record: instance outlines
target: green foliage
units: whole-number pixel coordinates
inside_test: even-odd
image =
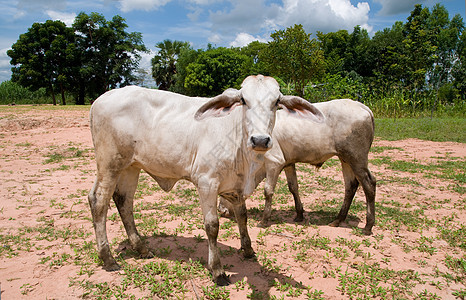
[[[124,19],[117,15],[108,21],[101,15],[97,13],[86,14],[82,12],[76,18],[72,27],[67,27],[63,22],[47,20],[43,23],[34,23],[26,33],[20,35],[18,40],[7,53],[11,58],[12,70],[12,81],[17,83],[34,91],[44,88],[51,95],[53,104],[56,104],[55,93],[60,92],[62,100],[62,104],[66,104],[65,98],[66,92],[71,93],[76,97],[76,104],[84,104],[86,95],[94,98],[109,89],[128,84],[136,79],[132,73],[137,68],[140,58],[139,51],[147,51],[142,42],[142,34],[135,32],[128,34],[125,30],[127,26]],[[22,101],[32,101],[26,98]]]
[[[310,39],[310,35],[305,32],[302,25],[295,25],[284,30],[277,31],[271,34],[272,41],[270,41],[261,58],[265,62],[270,73],[280,77],[284,80],[295,85],[294,92],[303,97],[305,85],[311,80],[315,80],[321,77],[324,71],[324,59],[323,52],[320,48],[319,42],[315,39]]]
[[[49,103],[50,101],[49,97],[46,94],[45,88],[41,88],[34,92],[24,87],[18,83],[9,80],[4,82],[0,83],[0,104],[36,104]]]
[[[222,93],[225,89],[233,87],[238,88],[245,76],[249,74],[249,71],[252,65],[252,58],[242,54],[233,49],[223,48],[215,48],[200,52],[195,61],[187,65],[186,70],[186,76],[184,86],[188,95],[207,96],[213,96]]]
[[[164,90],[169,90],[175,83],[175,76],[177,72],[176,67],[176,63],[178,58],[184,49],[190,49],[189,42],[173,41],[167,39],[162,42],[156,44],[156,47],[160,49],[156,55],[152,59],[152,76],[157,84],[159,89]]]
[[[135,32],[129,33],[124,30],[129,26],[125,23],[125,19],[118,15],[114,16],[111,21],[107,21],[103,15],[96,13],[87,14],[81,11],[75,19],[72,27],[76,35],[76,46],[78,53],[74,72],[75,92],[78,99],[76,104],[84,104],[84,98],[86,94],[91,97],[94,98],[110,89],[130,84],[136,79],[132,73],[137,69],[138,63],[141,57],[139,53],[147,50],[143,43],[141,33]]]
[[[463,19],[458,15],[450,17],[444,5],[437,4],[431,9],[418,4],[414,8],[405,22],[399,21],[370,37],[367,31],[359,26],[354,27],[352,32],[342,30],[325,33],[318,32],[315,39],[298,24],[272,33],[270,42],[266,43],[255,41],[242,48],[214,48],[210,45],[205,49],[192,49],[187,42],[165,40],[156,44],[160,50],[152,61],[152,75],[160,88],[192,96],[214,96],[231,87],[237,88],[246,76],[259,73],[275,77],[280,84],[284,94],[297,94],[313,102],[325,101],[337,98],[350,98],[367,104],[377,118],[389,117],[394,118],[428,116],[432,117],[451,116],[464,118],[466,110],[466,38]],[[58,21],[35,23],[17,42],[8,53],[14,66],[12,81],[35,90],[42,87],[41,93],[62,92],[63,104],[65,95],[72,94],[78,104],[84,104],[86,98],[93,99],[109,89],[135,82],[142,84],[147,74],[144,70],[137,68],[140,57],[138,53],[145,50],[140,32],[127,33],[124,19],[117,15],[108,21],[101,14],[95,13],[88,15],[82,12],[76,18],[71,29]],[[17,103],[39,103],[48,99],[21,91],[25,96],[14,96]],[[0,89],[0,103],[11,103],[12,93],[5,96]],[[140,74],[138,79],[132,74],[135,70]]]
[[[334,99],[339,99],[346,98],[363,101],[368,98],[369,90],[366,85],[362,81],[362,77],[357,75],[356,73],[353,73],[354,77],[347,76],[346,78],[338,74],[328,74],[318,83],[314,85],[309,85],[305,87],[305,92],[304,97],[312,102],[319,102],[328,101]]]
[[[12,71],[12,81],[17,82],[23,86],[29,88],[34,91],[44,87],[52,96],[53,104],[56,104],[55,95],[55,90],[59,88],[62,94],[62,101],[65,105],[64,91],[72,72],[71,66],[74,58],[75,52],[74,35],[73,30],[60,21],[53,21],[49,20],[44,23],[34,23],[25,34],[21,34],[17,42],[12,45],[12,49],[7,51],[8,56],[11,57]]]

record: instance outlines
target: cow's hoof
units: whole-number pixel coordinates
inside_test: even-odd
[[[255,253],[253,249],[251,248],[247,249],[243,249],[242,247],[241,251],[242,250],[243,257],[247,259],[255,257]]]
[[[296,222],[303,222],[304,220],[304,219],[303,215],[297,215],[294,219],[293,221]]]
[[[221,274],[221,275],[214,279],[214,282],[219,286],[226,286],[230,284],[231,283],[229,277],[224,273]]]
[[[117,271],[121,269],[121,268],[117,262],[115,261],[111,263],[104,264],[103,269],[109,272]]]
[[[138,243],[132,248],[138,253],[139,253],[139,257],[145,259],[154,257],[154,254],[149,250],[145,244],[142,241]]]
[[[140,254],[140,258],[147,259],[154,258],[154,254],[150,251],[146,250],[145,252],[141,252]]]
[[[262,220],[258,225],[258,227],[262,228],[266,228],[269,227],[268,221],[266,220]]]
[[[335,220],[329,224],[329,226],[334,227],[338,227],[340,225],[340,221],[338,220],[339,219]]]
[[[364,228],[363,231],[364,235],[368,235],[367,236],[374,234],[372,232],[372,228]]]

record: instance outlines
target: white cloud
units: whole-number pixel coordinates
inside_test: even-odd
[[[10,80],[11,74],[11,69],[12,65],[10,65],[10,58],[7,54],[7,51],[11,49],[12,48],[2,48],[4,49],[0,49],[0,82],[7,81],[5,80]]]
[[[68,13],[55,11],[51,10],[47,10],[46,12],[49,17],[53,20],[59,20],[63,22],[68,26],[71,26],[73,23],[76,17],[76,14],[74,13]]]
[[[142,10],[149,11],[158,9],[158,8],[163,6],[172,1],[173,0],[119,0],[120,4],[120,9],[124,12],[128,12],[134,10]]]
[[[230,43],[230,46],[235,47],[243,47],[254,41],[266,42],[268,40],[259,37],[255,37],[247,33],[242,32],[237,35],[234,41]]]
[[[377,13],[380,15],[386,16],[399,14],[402,13],[408,13],[413,10],[415,4],[422,3],[426,1],[424,0],[374,0],[378,2],[382,5],[382,9]]]
[[[213,34],[208,37],[208,41],[209,43],[213,43],[215,46],[215,44],[219,44],[223,41],[222,37],[218,34]]]
[[[349,30],[353,29],[355,25],[360,25],[365,28],[370,28],[367,24],[369,17],[370,5],[366,2],[358,2],[355,7],[349,0],[284,0],[284,4],[281,10],[280,15],[277,19],[276,22],[284,27],[288,27],[297,24],[302,24],[308,33],[318,31],[328,32],[343,29]]]
[[[214,29],[225,34],[229,34],[234,27],[236,31],[247,32],[254,34],[258,33],[266,29],[268,23],[265,21],[271,19],[276,19],[279,8],[276,4],[266,5],[264,0],[240,0],[236,1],[231,1],[233,7],[230,11],[222,10],[211,12],[210,17]]]
[[[223,0],[187,0],[187,2],[188,2],[199,5],[207,5],[212,4],[217,2],[221,2]]]
[[[230,2],[232,7],[228,9],[217,10],[210,13],[211,31],[209,42],[216,44],[224,43],[230,41],[229,45],[238,47],[246,45],[255,40],[262,40],[258,36],[268,37],[274,31],[298,24],[302,24],[306,32],[313,33],[317,31],[328,32],[344,29],[351,31],[357,24],[371,32],[373,28],[368,24],[370,7],[368,3],[362,1],[353,5],[349,0],[285,0],[280,4],[274,3],[270,4],[263,0],[239,0]]]
[[[149,52],[139,52],[140,56],[141,54],[141,59],[139,64],[139,68],[141,68],[150,71],[152,67],[152,63],[151,61],[157,52],[151,49],[149,49]]]
[[[239,38],[246,39],[246,35],[240,36],[235,36],[231,34],[232,28],[236,29],[235,35],[238,31],[246,34],[268,36],[273,31],[292,26],[295,24],[302,24],[306,32],[313,33],[317,31],[328,32],[344,29],[351,31],[357,24],[371,32],[372,27],[368,25],[370,7],[368,2],[360,1],[353,5],[350,0],[283,0],[282,4],[272,3],[267,3],[263,0],[240,0],[232,2],[233,7],[229,10],[220,10],[211,13],[210,18],[212,22],[212,28],[217,34],[221,34],[222,40],[235,40],[231,43],[240,43]]]

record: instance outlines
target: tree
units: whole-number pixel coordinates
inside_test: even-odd
[[[270,73],[280,77],[284,80],[292,83],[295,87],[296,93],[300,96],[304,96],[304,88],[309,81],[318,79],[323,75],[325,66],[323,52],[318,41],[314,39],[310,40],[310,35],[305,32],[302,25],[294,25],[294,27],[290,27],[284,30],[277,31],[271,34],[272,41],[268,43],[267,50],[263,52],[261,59],[265,62]]]
[[[235,50],[221,47],[200,52],[195,61],[189,64],[186,69],[185,87],[188,95],[205,96],[213,96],[221,93],[228,88],[238,88],[243,79],[250,73],[248,66],[252,65],[251,58],[242,54]]]
[[[463,31],[459,38],[457,55],[458,57],[454,64],[452,72],[454,77],[453,83],[456,89],[457,89],[462,100],[466,100],[466,31]]]
[[[160,49],[157,54],[152,59],[152,76],[158,86],[160,90],[168,90],[175,84],[177,71],[176,67],[176,63],[179,56],[182,51],[190,47],[188,42],[172,41],[167,39],[162,42],[157,43],[156,47]]]
[[[124,86],[131,83],[135,80],[133,73],[137,68],[141,57],[139,53],[147,50],[143,43],[141,33],[135,32],[129,33],[125,31],[127,27],[125,19],[117,15],[113,17],[111,21],[107,21],[102,14],[95,13],[87,14],[80,12],[72,25],[77,37],[76,43],[79,54],[78,61],[76,65],[75,76],[77,99],[77,104],[84,104],[84,98],[86,94],[92,97],[96,97],[108,90],[120,86]]]
[[[60,21],[53,21],[49,20],[44,23],[35,23],[30,27],[26,33],[20,35],[18,40],[7,53],[11,59],[10,63],[14,66],[12,69],[12,81],[17,82],[23,86],[29,88],[34,91],[42,87],[46,88],[47,92],[52,95],[53,104],[56,105],[55,93],[58,88],[62,96],[62,103],[66,105],[65,96],[65,90],[70,84],[72,68],[75,52],[74,35],[73,31]]]
[[[443,5],[437,4],[433,8],[428,20],[429,34],[432,45],[435,47],[432,58],[433,62],[431,67],[428,71],[429,82],[437,89],[442,85],[452,81],[452,69],[454,64],[458,57],[458,48],[461,34],[464,28],[464,24],[460,15],[456,15],[450,21],[448,12]]]
[[[435,50],[435,46],[433,45],[428,26],[428,20],[430,16],[429,8],[422,8],[422,5],[417,4],[408,18],[408,22],[405,23],[403,44],[407,55],[405,68],[407,83],[407,87],[411,90],[416,91],[420,91],[424,88],[426,81],[426,76],[428,69],[432,66],[433,60],[433,54]]]
[[[345,71],[349,73],[353,71],[362,76],[368,77],[372,75],[372,64],[371,57],[368,53],[370,42],[370,38],[368,34],[367,30],[363,29],[359,26],[355,26],[353,32],[349,36],[347,47],[344,57],[344,67]]]
[[[326,72],[332,74],[338,74],[343,71],[345,54],[347,49],[347,45],[350,37],[346,30],[340,30],[336,32],[330,32],[325,34],[321,32],[317,32],[317,36],[319,40],[324,53],[326,69]]]
[[[404,27],[403,22],[398,21],[390,28],[385,28],[384,30],[376,32],[371,42],[369,53],[368,55],[374,58],[372,66],[372,72],[374,76],[373,81],[386,92],[390,91],[394,87],[399,87],[401,88],[406,80],[405,66],[407,57],[403,43],[404,37],[403,33]]]
[[[264,62],[261,58],[266,50],[268,46],[267,43],[263,43],[258,41],[254,41],[245,46],[239,49],[240,53],[249,57],[252,59],[251,62],[252,64],[250,73],[255,74],[270,75],[267,70],[267,68]]]

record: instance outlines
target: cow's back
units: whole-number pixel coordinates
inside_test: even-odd
[[[205,98],[194,98],[164,91],[152,90],[131,86],[105,93],[95,101],[91,109],[91,129],[96,152],[96,159],[99,165],[100,160],[118,159],[120,164],[135,165],[160,178],[167,178],[175,181],[182,178],[190,180],[196,183],[199,175],[211,172],[233,173],[228,171],[237,167],[236,156],[241,145],[241,136],[236,136],[236,127],[241,126],[240,117],[240,110],[222,118],[210,118],[199,121],[194,119],[195,112],[209,99]]]
[[[339,150],[347,145],[348,141],[359,135],[364,135],[363,147],[370,149],[370,144],[366,146],[368,138],[372,143],[373,137],[373,119],[372,112],[363,104],[352,100],[344,99],[339,99],[326,102],[312,104],[321,111],[324,116],[323,122],[317,122],[313,120],[304,118],[297,118],[285,110],[278,111],[276,125],[273,133],[274,139],[276,139],[284,156],[283,160],[287,162],[305,162],[318,165],[333,156],[338,154]],[[266,155],[272,156],[274,153],[273,148],[271,153]],[[280,155],[276,149],[275,156]]]

